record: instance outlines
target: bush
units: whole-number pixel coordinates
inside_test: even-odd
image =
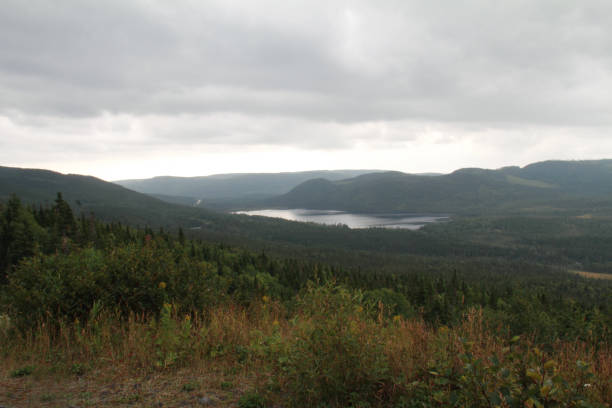
[[[61,320],[86,320],[95,302],[100,302],[102,307],[109,310],[119,308],[125,316],[132,312],[159,315],[165,303],[172,303],[181,314],[202,309],[220,301],[219,293],[215,293],[216,275],[208,272],[210,268],[203,262],[197,262],[184,256],[177,256],[169,249],[151,243],[147,245],[132,244],[106,252],[89,248],[67,254],[37,255],[21,262],[9,275],[9,283],[6,288],[4,301],[10,314],[15,320],[15,324],[22,328],[32,327],[40,321],[57,323]]]
[[[361,303],[361,294],[328,284],[319,288],[310,288],[300,301],[301,312],[294,321],[294,335],[284,356],[279,359],[281,365],[277,379],[280,386],[290,392],[293,406],[314,406],[323,405],[352,406],[372,403],[388,398],[387,391],[391,385],[388,362],[384,352],[384,343],[375,327],[375,322],[369,319]]]
[[[391,289],[385,288],[380,289],[370,290],[364,293],[364,299],[373,309],[378,309],[379,305],[382,305],[382,311],[386,317],[401,315],[405,317],[411,317],[417,315],[406,298],[400,293],[398,293]]]
[[[28,376],[32,374],[35,370],[35,366],[25,366],[11,371],[10,376],[12,378],[18,378]]]

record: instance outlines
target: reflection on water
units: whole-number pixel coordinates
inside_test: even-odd
[[[379,227],[380,228],[396,228],[416,230],[422,227],[427,223],[447,220],[448,216],[434,215],[412,214],[357,214],[340,211],[328,210],[290,209],[285,210],[271,209],[265,209],[263,210],[239,211],[235,214],[242,214],[281,218],[288,220],[334,225],[342,224],[354,229]]]

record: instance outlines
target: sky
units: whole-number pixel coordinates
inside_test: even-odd
[[[611,1],[517,0],[400,1],[186,0],[56,0],[3,0],[0,18],[0,165],[35,168],[92,175],[108,180],[151,177],[161,175],[191,176],[236,172],[270,172],[321,169],[385,169],[409,172],[449,172],[462,167],[496,168],[552,159],[576,160],[612,158],[612,6]]]

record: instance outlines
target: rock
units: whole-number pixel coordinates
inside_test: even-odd
[[[210,406],[215,405],[215,401],[208,397],[204,396],[199,398],[198,397],[197,402],[201,405],[206,406]]]

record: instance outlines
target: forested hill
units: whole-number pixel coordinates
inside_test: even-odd
[[[177,177],[165,176],[146,179],[125,180],[115,181],[115,183],[138,192],[155,195],[165,195],[161,199],[172,200],[172,196],[192,198],[193,202],[210,200],[266,197],[284,194],[304,181],[317,178],[324,178],[330,180],[339,180],[358,176],[362,174],[376,172],[376,170],[323,170],[315,171],[272,173],[225,174],[197,177]]]
[[[20,197],[26,202],[49,205],[53,203],[58,192],[62,193],[64,198],[76,211],[87,214],[92,212],[102,219],[113,221],[119,221],[134,225],[166,226],[189,225],[193,223],[200,225],[202,221],[214,218],[217,214],[202,209],[198,209],[167,203],[147,195],[136,192],[120,186],[94,177],[71,174],[64,174],[47,170],[0,167],[0,201],[7,201],[10,195],[14,193]]]
[[[473,168],[461,169],[447,175],[431,176],[412,175],[399,172],[388,172],[362,175],[354,178],[336,181],[316,179],[303,183],[284,195],[268,201],[269,205],[294,208],[328,209],[370,212],[436,212],[480,214],[493,211],[512,212],[564,211],[609,212],[612,207],[612,160],[594,161],[549,161],[532,164],[523,168],[513,167],[491,170]]]

